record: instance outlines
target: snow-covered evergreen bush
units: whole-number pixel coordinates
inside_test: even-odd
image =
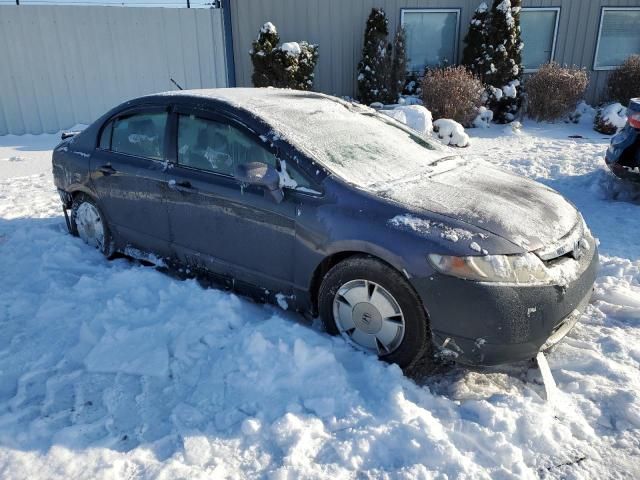
[[[471,71],[482,79],[486,70],[484,67],[487,42],[489,11],[488,3],[482,2],[477,8],[470,22],[469,29],[464,41],[465,45],[462,64],[466,66]]]
[[[463,66],[427,70],[422,82],[422,99],[425,107],[429,109],[435,118],[447,118],[452,119],[464,125],[470,125],[478,113],[478,110],[482,103],[484,89],[481,81]]]
[[[253,43],[250,53],[253,66],[252,82],[255,87],[264,87],[271,86],[281,88],[289,88],[303,90],[309,90],[313,87],[314,71],[318,57],[318,46],[305,42],[288,42],[278,46],[280,39],[276,28],[270,21],[262,26],[257,39]]]
[[[482,105],[478,110],[478,113],[475,119],[473,120],[472,125],[475,128],[489,128],[491,123],[493,119],[493,112]]]
[[[406,57],[404,32],[400,29],[395,37],[393,46],[388,40],[388,22],[383,8],[372,8],[366,24],[362,54],[362,58],[358,65],[358,100],[367,105],[378,102],[384,104],[396,103],[402,91],[406,74]]]
[[[406,75],[404,87],[402,94],[406,96],[416,96],[421,97],[422,89],[421,85],[422,81],[422,76],[415,72],[410,72]]]
[[[252,82],[255,87],[263,87],[270,86],[274,77],[274,70],[272,57],[272,53],[279,43],[280,38],[275,27],[271,22],[266,22],[260,30],[258,38],[252,44],[252,48],[250,54],[253,66]]]
[[[400,27],[396,33],[393,45],[393,58],[390,73],[390,83],[389,81],[390,96],[395,103],[404,90],[407,75],[406,38],[404,28]]]
[[[319,54],[317,45],[303,41],[299,43],[301,51],[298,57],[298,69],[296,73],[296,80],[298,83],[297,89],[304,90],[309,90],[313,87],[314,77],[315,76],[314,72],[317,62]]]
[[[522,51],[523,45],[520,34],[520,22],[521,0],[494,0],[489,16],[487,28],[486,47],[483,57],[483,66],[484,72],[481,77],[487,85],[487,98],[489,106],[494,113],[494,120],[500,123],[506,123],[514,120],[520,108],[522,96]]]
[[[588,85],[588,77],[586,69],[563,67],[553,62],[544,65],[526,81],[527,97],[527,111],[528,115],[538,121],[552,121],[560,119],[575,111],[578,102],[582,99]]]

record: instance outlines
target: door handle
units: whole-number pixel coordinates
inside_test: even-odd
[[[108,165],[103,165],[98,168],[98,170],[106,176],[111,175],[117,172],[118,171],[111,166],[112,165],[106,164]]]
[[[171,179],[168,183],[169,187],[170,188],[178,191],[187,192],[193,191],[195,190],[192,186],[190,182],[187,180],[176,181]]]

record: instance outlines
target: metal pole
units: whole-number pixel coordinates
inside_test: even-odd
[[[187,0],[187,8],[190,8],[190,0]],[[17,1],[19,0],[15,0]]]
[[[18,5],[20,5],[20,0],[16,0],[16,5],[20,6]]]

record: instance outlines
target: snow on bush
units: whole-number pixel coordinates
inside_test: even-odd
[[[302,50],[299,43],[295,42],[285,42],[287,43],[283,43],[280,47],[281,50],[294,57],[295,57],[299,56],[302,52]]]
[[[490,124],[493,119],[493,112],[487,108],[483,106],[481,106],[478,111],[478,113],[476,117],[472,123],[472,126],[476,128],[489,128]]]
[[[399,98],[398,103],[398,104],[403,105],[422,105],[422,100],[419,98],[415,96],[409,95],[404,95]]]
[[[381,112],[408,126],[423,135],[428,135],[433,131],[432,116],[431,111],[420,105],[400,105],[391,110],[382,110]]]
[[[573,112],[568,115],[568,121],[572,123],[580,123],[584,122],[593,123],[597,110],[583,100],[578,103],[578,104]]]
[[[596,114],[594,122],[594,129],[599,132],[608,135],[612,135],[626,126],[627,118],[627,108],[619,103],[614,103],[609,105],[599,108]]]
[[[470,143],[470,138],[465,132],[464,127],[456,121],[449,119],[440,119],[433,122],[433,130],[436,135],[444,144],[459,147],[467,147]]]
[[[552,121],[560,119],[566,116],[575,109],[578,102],[583,96],[588,85],[588,76],[585,69],[576,67],[570,68],[561,66],[555,62],[551,62],[540,67],[540,69],[529,78],[526,83],[527,96],[528,100],[527,112],[530,117],[538,121]]]
[[[435,118],[449,118],[464,125],[470,125],[483,101],[483,86],[479,79],[462,66],[428,70],[422,81],[422,99],[424,106],[430,110]]]

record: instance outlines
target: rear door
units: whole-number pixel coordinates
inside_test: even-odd
[[[182,259],[195,266],[203,266],[238,280],[278,291],[288,290],[293,279],[295,230],[296,214],[299,202],[289,195],[280,204],[264,194],[263,188],[242,185],[233,178],[234,168],[241,163],[257,161],[276,167],[280,163],[275,150],[244,126],[219,116],[182,110],[177,113],[176,165],[170,169],[171,200],[167,203],[175,251]]]
[[[166,145],[168,121],[167,107],[144,107],[127,111],[109,120],[103,128],[98,146],[91,158],[91,172],[93,185],[98,197],[99,203],[111,226],[126,245],[163,256],[170,255],[170,234],[167,208],[163,198],[167,188],[166,159]]]

